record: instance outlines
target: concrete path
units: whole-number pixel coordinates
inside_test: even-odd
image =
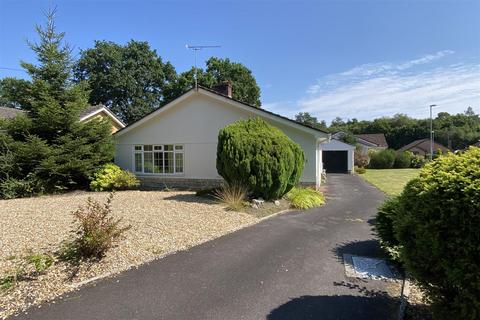
[[[211,319],[215,320],[238,319],[296,320],[313,319],[393,319],[397,302],[384,293],[389,289],[394,290],[387,282],[346,278],[341,256],[346,253],[374,256],[379,254],[378,243],[374,240],[368,220],[372,218],[378,205],[384,198],[383,194],[357,176],[340,174],[328,176],[328,203],[320,208],[304,212],[293,212],[265,220],[258,224],[185,251],[123,273],[111,279],[106,279],[85,287],[54,303],[33,308],[16,319],[70,319],[75,320],[98,319],[110,320],[127,319]]]

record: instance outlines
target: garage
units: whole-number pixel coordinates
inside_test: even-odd
[[[321,147],[322,151],[323,167],[327,173],[349,173],[353,172],[353,166],[355,146],[347,144],[343,142],[338,140],[333,139],[328,143],[322,144]]]

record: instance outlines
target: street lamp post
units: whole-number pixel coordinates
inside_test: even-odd
[[[433,107],[435,107],[438,105],[433,104],[431,105],[430,106],[430,160],[434,159],[433,158],[433,144],[434,140],[433,135],[433,124],[432,111]]]

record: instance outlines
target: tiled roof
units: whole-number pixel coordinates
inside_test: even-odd
[[[0,107],[0,119],[12,119],[16,117],[18,115],[24,113],[24,111],[23,110],[7,107]]]
[[[413,148],[419,149],[423,151],[427,154],[430,153],[430,139],[426,138],[424,139],[420,139],[412,142],[406,145],[399,149],[399,151],[405,151],[410,150]],[[439,143],[435,142],[434,143],[433,147],[434,151],[441,150],[442,152],[446,152],[450,151],[448,148]]]
[[[378,146],[379,147],[388,147],[388,143],[387,142],[384,134],[382,133],[377,133],[373,134],[358,134],[354,136],[356,137],[374,144]]]
[[[96,105],[94,106],[89,106],[88,108],[81,112],[80,117],[81,118],[82,118],[104,107],[103,105]]]
[[[4,107],[0,106],[0,119],[12,119],[16,117],[16,116],[25,112],[24,110],[17,109],[8,107]],[[108,108],[103,105],[99,104],[101,105],[91,106],[89,106],[86,110],[82,111],[79,118],[81,119],[103,108],[107,109],[114,118],[119,122],[124,125],[122,121],[111,112]]]

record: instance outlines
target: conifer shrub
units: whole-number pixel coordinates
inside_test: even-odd
[[[219,133],[217,151],[216,169],[228,184],[239,184],[246,187],[253,197],[261,197],[267,200],[280,198],[298,184],[304,165],[305,159],[303,151],[300,146],[293,141],[277,128],[270,125],[260,118],[255,118],[244,120],[240,120],[223,128]]]
[[[72,68],[72,59],[70,46],[64,41],[64,33],[55,30],[54,10],[47,13],[47,22],[45,27],[37,27],[39,41],[28,43],[38,59],[38,64],[22,62],[22,66],[28,74],[30,80],[18,80],[11,78],[7,81],[13,85],[2,86],[2,97],[11,98],[25,113],[12,119],[0,122],[0,191],[2,197],[18,197],[43,192],[56,192],[69,189],[88,188],[90,178],[98,167],[113,160],[114,147],[111,131],[111,126],[107,120],[94,119],[87,122],[79,121],[81,113],[89,107],[88,101],[89,91],[86,82],[71,82]]]
[[[436,159],[425,166],[418,177],[409,182],[397,200],[383,206],[384,216],[391,221],[393,231],[388,231],[388,223],[382,223],[386,227],[382,230],[377,227],[378,234],[385,243],[398,244],[400,259],[409,273],[420,285],[431,302],[435,319],[480,319],[480,265],[479,261],[480,253],[479,237],[480,223],[480,148],[472,147],[463,154],[448,154]],[[377,218],[382,217],[381,213]]]

